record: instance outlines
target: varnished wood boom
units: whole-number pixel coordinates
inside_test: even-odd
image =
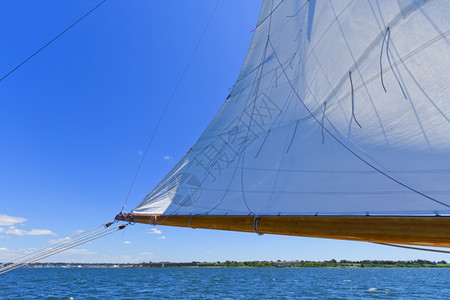
[[[443,247],[450,247],[450,217],[438,216],[431,217],[407,216],[263,216],[258,216],[255,223],[255,216],[237,216],[223,215],[219,216],[209,215],[172,215],[168,216],[133,214],[124,213],[116,215],[116,220],[158,225],[211,229],[250,232],[256,232],[262,234],[276,234],[337,239],[385,243]]]

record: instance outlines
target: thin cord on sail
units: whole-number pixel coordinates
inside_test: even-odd
[[[51,44],[65,33],[68,31],[80,22],[99,7],[107,1],[105,0],[104,0],[95,6],[85,14],[60,33],[57,35],[43,46],[36,51],[34,53],[24,60],[11,70],[2,77],[0,78],[0,82],[2,81],[14,72],[31,59],[44,49]]]
[[[258,23],[255,29],[256,29],[264,23],[267,19],[271,18],[272,15],[283,2],[285,0],[281,0],[276,7],[272,9],[270,13],[262,20]],[[273,1],[272,3],[272,8],[273,6]],[[309,3],[309,0],[308,1]]]
[[[324,144],[325,140],[324,129],[324,125],[326,109],[326,103],[327,103],[325,100],[324,104],[323,113],[321,122],[321,126],[322,140],[322,144]]]
[[[265,143],[271,131],[271,130],[270,128],[267,132],[267,133],[263,141],[263,142],[260,147],[255,156],[255,158],[257,158]]]
[[[387,27],[386,31],[383,38],[381,48],[379,64],[380,64],[380,78],[382,86],[385,92],[386,94],[387,92],[387,91],[384,84],[383,76],[382,59],[384,46],[386,38],[387,32],[388,34],[389,27]]]
[[[351,87],[351,103],[352,113],[352,117],[355,121],[357,125],[361,128],[363,128],[357,120],[355,115],[354,102],[354,89],[352,80],[351,71],[349,71],[349,76]]]
[[[346,145],[328,129],[323,127],[324,130],[334,139],[342,146],[353,155],[364,163],[389,179],[409,190],[414,192],[422,196],[427,199],[444,206],[450,209],[450,205],[440,201],[419,191],[396,179],[375,166],[369,162],[352,150]],[[282,64],[278,56],[272,43],[269,41],[271,47],[275,57],[280,65],[282,71],[286,78],[288,83],[295,94],[306,110],[316,122],[320,125],[320,121],[317,118],[312,112],[306,105],[298,93],[295,89],[291,81],[282,65]]]
[[[293,143],[294,139],[296,135],[297,130],[299,122],[299,120],[297,120],[294,130],[291,140],[288,147],[286,151],[286,153],[288,153]]]
[[[402,248],[415,250],[424,251],[434,252],[441,253],[450,254],[450,251],[445,250],[429,249],[420,247],[416,247],[403,245],[394,244],[377,242],[372,242],[373,244],[377,244],[387,246]]]
[[[296,17],[300,12],[306,5],[307,4],[309,3],[309,0],[307,0],[294,15],[285,16],[291,18],[293,17]]]
[[[398,77],[392,65],[390,58],[389,51],[390,33],[390,29],[388,26],[386,30],[387,34],[386,49],[386,55],[392,71],[402,92],[405,99],[407,100],[407,97]]]
[[[157,132],[170,104],[172,101],[176,93],[188,70],[196,54],[210,24],[214,16],[218,6],[221,0],[217,0],[217,1],[205,27],[204,28],[200,38],[196,45],[194,51],[189,59],[187,64],[184,69],[175,87],[167,101],[154,130],[150,138],[145,151],[144,152],[135,174],[127,194],[120,213],[122,213],[125,207],[130,195],[136,180],[144,161],[150,147]]]

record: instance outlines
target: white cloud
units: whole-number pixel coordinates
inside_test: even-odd
[[[167,155],[163,157],[165,158],[163,159],[168,160],[173,160],[173,157],[169,155]]]
[[[124,241],[124,244],[131,244],[131,242],[129,241]]]
[[[150,234],[161,234],[162,232],[156,228],[152,228],[146,231]]]
[[[15,217],[2,214],[0,214],[0,226],[12,226],[16,224],[24,223],[27,219],[20,217]]]
[[[11,235],[20,236],[24,236],[31,235],[29,236],[47,235],[51,235],[56,236],[56,234],[49,230],[45,229],[33,229],[28,231],[16,228],[17,227],[11,226],[5,230],[4,231],[6,234]]]
[[[156,238],[162,240],[166,239],[166,236],[161,236],[159,237]]]
[[[16,225],[24,225],[22,224],[28,220],[21,217],[16,217],[3,214],[0,214],[0,226],[8,226],[7,228],[3,227],[0,227],[0,233],[3,233],[7,235],[18,236],[32,236],[49,235],[56,236],[56,234],[51,231],[47,229],[37,229],[25,230],[17,228]],[[0,238],[6,238],[2,236]]]

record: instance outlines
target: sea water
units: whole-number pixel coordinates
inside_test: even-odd
[[[0,276],[0,299],[151,299],[326,299],[450,299],[450,269],[440,268],[121,268],[99,269],[77,268],[31,268],[29,269],[18,269]]]

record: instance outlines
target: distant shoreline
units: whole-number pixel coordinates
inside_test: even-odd
[[[381,268],[441,268],[445,268],[450,267],[450,264],[445,261],[439,261],[437,262],[424,260],[404,261],[371,260],[355,261],[342,260],[337,261],[333,259],[329,261],[246,261],[239,262],[237,261],[213,262],[153,262],[131,263],[63,263],[59,262],[53,263],[34,263],[23,266],[25,268],[165,268],[188,267],[200,267],[204,268],[225,267],[241,267],[243,268],[254,267],[303,268],[319,267],[334,268],[362,268],[367,267],[372,268],[376,267]]]

